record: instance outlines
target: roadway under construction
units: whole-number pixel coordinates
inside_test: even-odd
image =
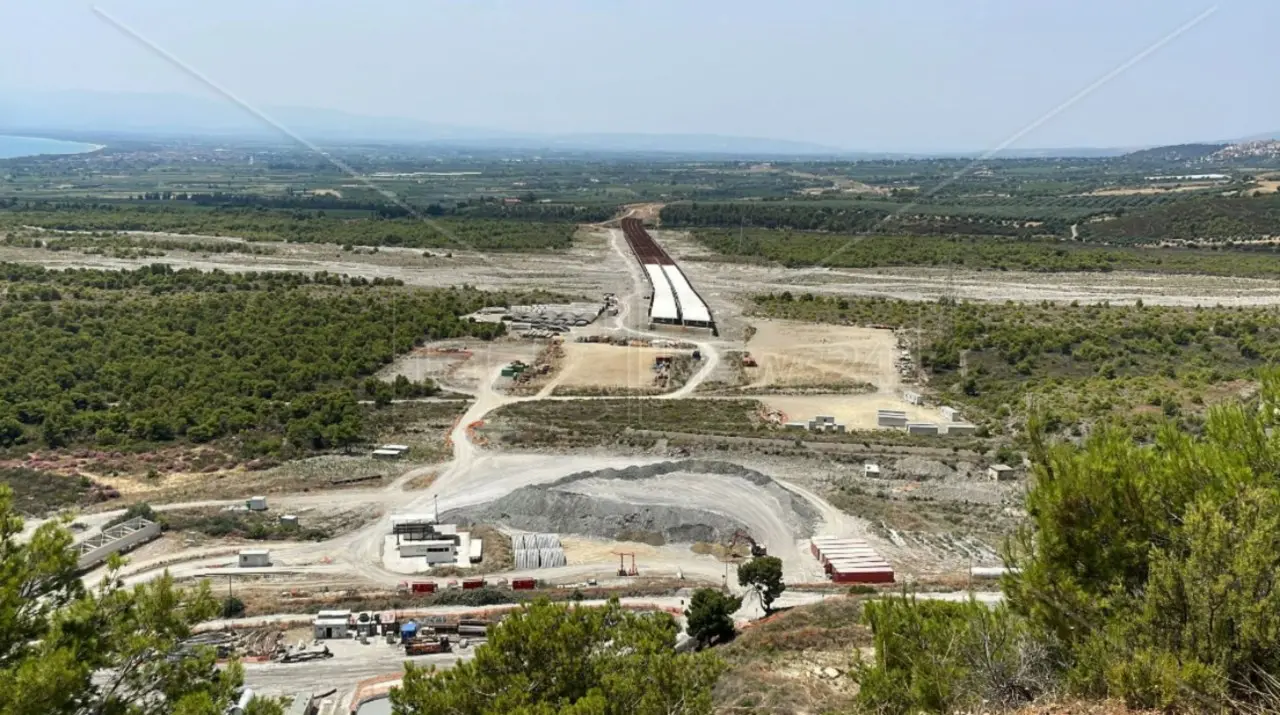
[[[625,218],[620,222],[628,244],[644,270],[652,288],[649,314],[651,324],[684,326],[710,329],[715,334],[716,328],[710,309],[678,266],[647,232],[639,219]]]

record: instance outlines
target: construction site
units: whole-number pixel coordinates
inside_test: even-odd
[[[427,433],[373,444],[362,456],[331,457],[340,478],[359,480],[341,491],[319,488],[300,491],[261,480],[237,497],[152,503],[159,514],[248,505],[268,523],[314,522],[313,509],[338,509],[364,516],[315,541],[280,538],[269,544],[238,538],[164,535],[155,524],[131,521],[100,531],[120,510],[97,511],[77,519],[87,527],[77,552],[91,578],[110,552],[133,551],[123,582],[142,583],[168,572],[181,581],[206,579],[225,584],[261,614],[311,612],[304,623],[263,623],[231,636],[204,635],[213,646],[246,659],[247,679],[265,693],[297,693],[329,676],[345,684],[332,703],[356,700],[356,680],[397,672],[404,658],[443,665],[468,657],[484,634],[475,621],[491,622],[494,609],[449,605],[408,607],[416,599],[450,605],[477,598],[518,601],[527,594],[654,593],[631,601],[636,607],[681,612],[690,589],[707,585],[743,594],[733,574],[738,565],[765,555],[780,558],[791,603],[805,603],[852,583],[875,587],[908,579],[950,584],[973,568],[998,566],[993,533],[1006,517],[1019,482],[986,477],[991,460],[941,444],[852,455],[793,449],[795,441],[852,431],[919,436],[932,423],[940,439],[969,423],[916,381],[909,344],[893,330],[744,318],[735,293],[686,273],[640,222],[626,219],[619,228],[594,228],[598,240],[564,256],[530,260],[519,288],[555,288],[557,275],[571,276],[580,294],[604,296],[599,302],[486,308],[471,318],[507,323],[506,336],[490,341],[459,339],[424,342],[377,373],[381,379],[433,380],[444,393],[424,400],[458,405],[448,427],[434,435],[445,459],[421,464]],[[506,408],[533,403],[590,415],[597,401],[617,399],[638,415],[667,403],[693,414],[739,399],[754,400],[761,424],[746,442],[715,434],[645,437],[643,449],[511,449],[491,429]],[[961,528],[916,505],[920,499],[966,506]],[[453,275],[414,274],[417,281],[466,281],[465,265]],[[744,604],[741,619],[759,617],[759,605]],[[662,241],[682,246],[678,235],[658,234]],[[360,603],[397,603],[398,607],[359,607]]]

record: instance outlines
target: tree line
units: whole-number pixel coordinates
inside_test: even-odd
[[[30,226],[63,231],[146,231],[239,237],[251,240],[348,245],[391,246],[461,250],[534,252],[569,249],[577,226],[567,222],[474,218],[442,217],[427,221],[416,218],[352,218],[325,216],[317,212],[232,208],[201,209],[177,206],[131,206],[112,204],[88,208],[73,206],[0,211],[0,226],[11,228]]]
[[[966,207],[878,201],[765,200],[730,202],[684,202],[667,204],[660,212],[663,225],[676,227],[731,228],[750,227],[853,234],[876,232],[927,235],[983,235],[1025,237],[1064,234],[1075,219],[1089,214],[1087,210],[1057,209],[1048,212],[1025,209],[1012,211]]]
[[[1089,223],[1081,226],[1081,237],[1088,241],[1124,244],[1156,243],[1164,241],[1202,241],[1223,243],[1274,237],[1280,224],[1280,193],[1253,197],[1205,197],[1161,205],[1138,211],[1131,211],[1111,220]]]
[[[1040,272],[1107,272],[1118,270],[1269,277],[1280,276],[1280,256],[1258,253],[1250,255],[1212,250],[1137,248],[1081,245],[1053,239],[1010,240],[1005,238],[961,236],[948,237],[856,235],[761,229],[700,229],[693,232],[694,238],[721,256],[777,263],[790,267],[821,265],[835,267],[866,268],[897,266],[914,266],[988,270],[1018,270]]]

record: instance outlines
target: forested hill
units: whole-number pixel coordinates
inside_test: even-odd
[[[1135,151],[1124,155],[1123,159],[1132,162],[1140,162],[1163,163],[1191,161],[1207,157],[1229,145],[1222,143],[1211,144],[1197,143],[1156,147]]]
[[[158,266],[131,271],[54,271],[0,263],[0,427],[0,451],[81,444],[111,446],[178,441],[204,442],[240,434],[243,451],[256,454],[341,447],[361,440],[362,423],[354,392],[362,379],[427,339],[465,337],[489,339],[502,334],[502,324],[472,322],[461,317],[484,306],[519,300],[546,300],[549,296],[486,293],[468,288],[419,290],[330,275],[204,273]]]

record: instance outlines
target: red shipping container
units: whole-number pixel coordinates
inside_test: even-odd
[[[536,586],[536,581],[532,578],[515,578],[511,580],[511,587],[515,590],[533,590]]]
[[[433,582],[413,582],[411,585],[411,589],[412,593],[418,593],[425,594],[434,593],[436,590],[436,584]]]
[[[843,572],[837,571],[832,572],[832,580],[837,583],[894,583],[894,572],[890,569],[862,569]]]
[[[484,579],[480,578],[473,579],[464,579],[462,582],[462,589],[476,589],[484,587],[485,583]]]

